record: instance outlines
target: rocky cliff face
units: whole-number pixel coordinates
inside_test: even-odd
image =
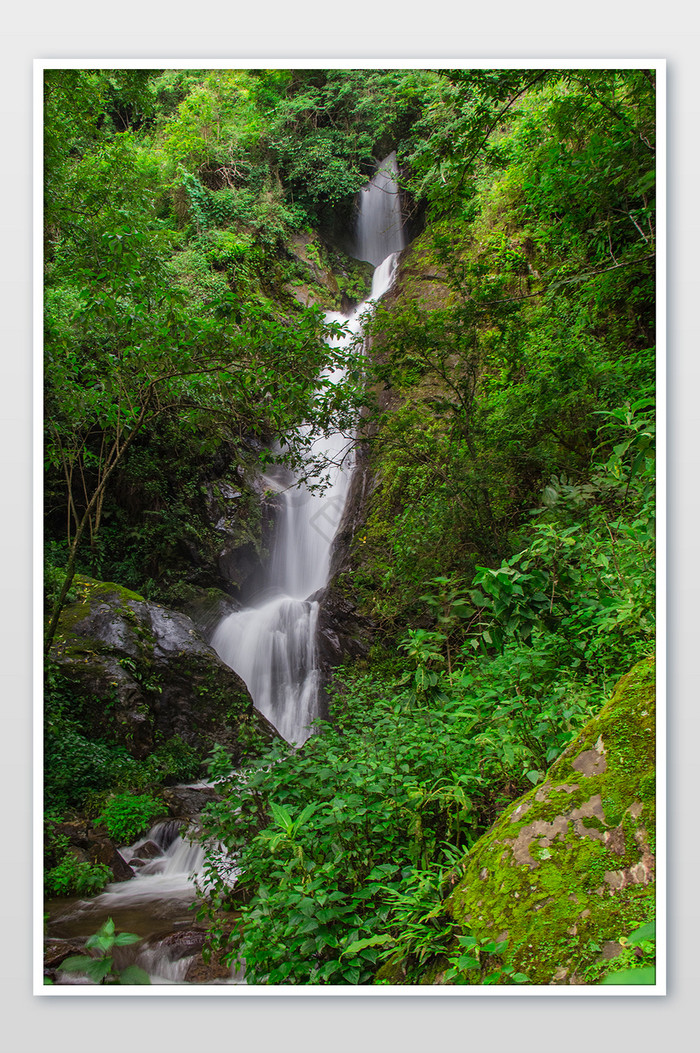
[[[333,543],[329,584],[319,595],[318,644],[320,661],[325,680],[329,676],[331,669],[348,658],[362,657],[368,653],[374,627],[371,621],[359,611],[356,598],[351,589],[344,583],[343,576],[354,568],[353,542],[367,515],[367,506],[374,484],[367,445],[360,444],[357,449],[356,464],[348,492],[345,510]]]

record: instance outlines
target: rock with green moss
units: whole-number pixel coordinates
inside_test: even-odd
[[[145,759],[157,745],[179,739],[205,756],[216,741],[227,748],[237,763],[257,742],[261,745],[272,737],[268,723],[256,712],[244,682],[214,652],[186,615],[147,601],[143,597],[118,585],[76,577],[77,599],[63,611],[50,657],[73,691],[72,717],[78,720],[87,736],[123,746],[137,759]]]
[[[543,783],[512,804],[489,831],[476,844],[452,878],[456,884],[445,905],[456,922],[479,939],[486,936],[508,940],[507,961],[536,984],[580,984],[597,981],[621,948],[619,940],[655,914],[655,726],[654,663],[648,660],[638,664],[619,683],[611,699],[550,768]],[[444,973],[433,978],[432,983],[443,982]]]
[[[285,247],[292,265],[292,277],[283,290],[304,306],[318,306],[325,310],[337,310],[348,312],[357,304],[366,299],[370,291],[373,269],[371,265],[348,255],[337,246],[333,247],[313,232],[297,232],[288,239]]]

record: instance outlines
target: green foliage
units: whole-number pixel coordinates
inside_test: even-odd
[[[81,731],[76,723],[59,719],[50,721],[46,736],[44,769],[46,797],[55,807],[62,809],[84,803],[90,793],[110,788],[115,785],[129,785],[139,782],[140,765],[122,748],[89,738]]]
[[[215,848],[209,855],[212,946],[230,959],[245,960],[249,983],[368,983],[383,960],[401,949],[419,965],[441,940],[448,940],[451,925],[440,913],[442,874],[487,826],[499,804],[527,786],[523,772],[532,767],[532,757],[516,754],[503,736],[489,736],[492,708],[465,705],[463,684],[445,679],[417,690],[367,676],[346,675],[340,680],[334,706],[334,723],[292,755],[278,745],[261,761],[261,767],[230,783],[225,801],[208,807],[205,819],[207,837],[226,848],[242,871],[232,895]],[[231,932],[219,913],[222,908],[238,909],[245,902]],[[501,717],[512,742],[520,743],[520,723]]]
[[[380,640],[367,663],[336,672],[330,725],[294,754],[279,744],[240,777],[220,746],[206,764],[227,795],[207,813],[211,949],[242,961],[252,984],[371,984],[379,969],[400,963],[411,983],[440,959],[451,981],[482,984],[526,982],[507,963],[504,941],[463,936],[457,945],[442,904],[464,853],[508,801],[539,781],[621,672],[653,645],[654,495],[654,83],[649,70],[336,70],[122,71],[56,70],[46,75],[47,609],[59,609],[74,563],[179,603],[202,582],[191,563],[207,563],[216,542],[203,510],[212,459],[246,471],[258,447],[284,435],[287,463],[298,464],[319,432],[339,427],[353,433],[368,384],[387,395],[369,428],[374,477],[367,522],[355,535],[352,566],[341,582],[377,627]],[[329,349],[319,313],[290,306],[284,287],[297,278],[284,242],[310,222],[336,234],[350,223],[352,199],[379,157],[397,147],[404,185],[426,212],[426,228],[409,249],[395,293],[372,321],[373,363]],[[131,840],[153,817],[154,798],[130,794],[199,767],[184,743],[163,743],[146,763],[86,735],[67,687],[50,672],[47,696],[46,799],[57,809],[87,805],[109,817],[118,840]],[[332,365],[348,365],[347,380],[335,389],[318,376]],[[641,943],[620,964],[648,966],[649,949]],[[242,509],[250,543],[260,548],[260,526]],[[71,872],[65,846],[54,871]]]
[[[349,201],[366,181],[375,163],[409,132],[411,123],[420,108],[425,85],[434,77],[429,71],[394,70],[295,70],[278,103],[269,133],[269,143],[283,174],[283,180],[312,221],[329,218],[328,207]],[[272,84],[269,72],[261,75],[262,86],[268,87]]]
[[[112,919],[108,918],[96,933],[88,938],[85,945],[87,950],[95,952],[90,955],[77,955],[66,958],[59,966],[59,970],[84,974],[96,984],[142,985],[151,983],[146,971],[133,964],[120,968],[116,968],[113,956],[110,952],[116,947],[128,946],[140,942],[141,937],[131,933],[117,933]]]
[[[231,775],[234,769],[234,762],[230,755],[221,744],[216,743],[213,748],[209,757],[204,763],[207,770],[209,781],[215,781],[225,779]]]
[[[45,692],[44,785],[47,805],[60,812],[75,807],[84,807],[92,801],[102,801],[110,791],[151,790],[167,781],[184,781],[196,778],[201,773],[201,759],[198,753],[178,736],[157,743],[153,752],[143,762],[133,758],[125,748],[89,733],[82,723],[71,686],[50,661],[46,669]]]
[[[367,983],[384,960],[408,962],[409,972],[449,947],[450,927],[440,910],[440,873],[484,831],[502,805],[544,777],[544,772],[595,709],[635,653],[641,653],[652,643],[653,489],[653,432],[641,403],[611,416],[600,431],[603,439],[612,427],[617,440],[582,488],[557,479],[548,487],[542,509],[532,519],[529,546],[497,568],[479,568],[470,587],[442,574],[422,597],[436,627],[409,629],[400,647],[405,654],[404,674],[382,682],[373,674],[340,676],[332,726],[287,758],[279,748],[268,756],[263,769],[232,785],[229,799],[211,809],[208,833],[238,858],[242,871],[235,902],[242,891],[247,901],[228,944],[225,928],[213,927],[214,943],[230,955],[245,960],[253,983]],[[472,943],[452,960],[450,977],[481,983],[525,983],[508,964],[490,961],[503,951],[487,940],[481,948]],[[230,902],[211,859],[218,909]]]
[[[146,831],[154,819],[163,813],[162,803],[151,797],[144,795],[120,794],[109,799],[100,816],[100,820],[105,823],[111,838],[120,844],[129,844]]]
[[[656,924],[652,921],[638,928],[628,936],[619,939],[624,951],[612,961],[619,967],[606,973],[599,983],[605,985],[652,985],[656,983],[656,969],[655,965],[656,951]],[[596,973],[600,973],[602,967],[593,967],[588,974],[588,978],[594,981]],[[607,967],[611,963],[606,963],[602,968]]]
[[[508,946],[508,940],[496,941],[488,937],[480,939],[469,935],[456,937],[460,952],[449,955],[450,967],[445,975],[448,982],[473,983],[486,985],[519,983],[528,983],[528,978],[525,974],[515,971],[513,967],[502,964],[496,964],[497,960],[503,956]]]
[[[44,882],[46,895],[65,896],[73,895],[80,896],[90,896],[101,892],[112,878],[112,873],[108,866],[99,863],[95,864],[79,860],[67,853],[56,866],[45,872]]]
[[[47,630],[47,649],[77,561],[92,571],[101,559],[100,534],[104,524],[124,507],[112,494],[124,482],[124,470],[133,451],[155,450],[155,442],[171,429],[178,437],[178,451],[186,473],[202,447],[224,437],[239,449],[244,435],[258,439],[285,433],[288,459],[296,464],[319,430],[344,424],[349,415],[327,378],[320,379],[324,366],[341,365],[340,349],[330,351],[320,311],[299,309],[293,325],[274,296],[288,276],[278,262],[283,239],[296,220],[279,187],[279,180],[259,150],[260,121],[252,77],[243,71],[217,71],[200,79],[111,75],[110,71],[51,70],[47,75],[47,251],[45,296],[45,463],[47,476],[48,540],[66,542],[67,550],[61,587],[50,578],[52,616]],[[186,91],[176,115],[160,116],[156,104],[159,89]],[[174,458],[172,446],[155,458],[150,478],[168,480]],[[107,121],[106,105],[115,107],[115,91],[128,109],[128,120]],[[163,206],[164,180],[170,180],[174,212]],[[139,507],[139,530],[152,534],[145,512]],[[357,383],[345,384],[350,404],[356,403]],[[179,451],[183,437],[192,436],[191,450]],[[133,532],[127,540],[132,552],[139,548]],[[178,529],[174,519],[167,525],[171,536]],[[192,229],[185,233],[177,229],[188,220]]]
[[[527,541],[527,513],[551,478],[586,490],[602,412],[618,412],[627,400],[635,405],[652,393],[654,380],[653,76],[637,71],[443,71],[426,90],[430,100],[415,127],[416,150],[411,156],[414,192],[428,195],[430,225],[411,247],[399,296],[376,312],[372,325],[376,379],[393,392],[391,408],[373,445],[374,464],[383,486],[373,496],[359,581],[369,612],[388,628],[420,618],[421,583],[442,576],[468,582],[477,565],[497,566]]]

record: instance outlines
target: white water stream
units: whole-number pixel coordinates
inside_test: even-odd
[[[298,480],[269,475],[264,478],[270,488],[280,491],[284,502],[277,523],[265,582],[249,606],[222,619],[211,641],[221,658],[244,679],[256,706],[288,741],[301,745],[312,732],[311,723],[320,716],[316,635],[319,605],[315,595],[327,584],[332,544],[344,510],[353,462],[347,451],[351,444],[343,435],[336,433],[315,440],[309,455],[325,457],[332,465],[327,490],[320,495]],[[396,182],[396,157],[393,153],[382,162],[371,182],[360,192],[356,256],[375,265],[370,298],[348,316],[329,311],[325,319],[346,324],[348,334],[339,341],[344,345],[357,338],[374,303],[392,286],[399,252],[404,245],[399,194]]]
[[[348,440],[338,433],[317,439],[310,455],[322,454],[334,462],[328,488],[321,495],[295,479],[273,472],[265,477],[270,488],[279,491],[283,501],[264,582],[250,606],[223,619],[212,640],[220,656],[245,680],[257,708],[273,723],[286,740],[300,745],[312,734],[311,722],[320,715],[316,633],[319,604],[315,596],[328,582],[332,543],[344,509],[353,464],[347,454]],[[144,861],[130,880],[109,885],[101,895],[89,900],[65,902],[52,908],[50,928],[57,938],[84,937],[95,932],[109,915],[119,931],[135,932],[145,937],[131,957],[159,984],[182,983],[194,956],[182,955],[163,937],[193,928],[191,905],[196,897],[192,879],[203,881],[204,852],[201,846],[180,835],[173,822],[156,825],[142,840],[119,851],[132,864],[150,841],[160,852]],[[404,247],[394,153],[382,162],[375,177],[360,194],[356,256],[375,265],[370,298],[349,316],[329,312],[327,320],[347,323],[347,342],[360,334],[367,313],[393,283],[399,251]],[[214,983],[245,983],[235,973]],[[76,977],[64,977],[60,982],[85,983]]]

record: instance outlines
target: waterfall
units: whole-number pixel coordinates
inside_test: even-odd
[[[180,820],[168,820],[157,824],[132,845],[119,847],[121,857],[136,869],[131,880],[110,883],[102,893],[88,900],[68,901],[53,912],[51,927],[58,937],[84,936],[94,933],[108,916],[113,919],[118,930],[134,932],[143,937],[141,943],[117,949],[115,959],[118,969],[133,963],[146,970],[153,984],[185,983],[185,976],[205,938],[191,913],[196,894],[194,882],[205,888],[209,880],[205,867],[205,848],[195,837],[190,839]],[[218,856],[210,854],[209,863],[216,866],[220,876],[232,885],[239,873],[234,861],[222,851]],[[82,984],[88,981],[79,974],[61,975],[57,982],[64,984]],[[245,983],[244,978],[232,970],[228,976],[213,982],[238,984]]]
[[[357,257],[367,261],[377,267],[391,254],[404,248],[403,222],[399,190],[396,182],[397,168],[395,152],[391,152],[380,164],[372,180],[360,193],[360,204],[356,229]]]
[[[321,494],[285,474],[271,472],[264,477],[269,488],[280,492],[282,505],[271,547],[271,559],[261,588],[249,606],[222,619],[211,641],[221,658],[244,679],[256,706],[287,740],[300,745],[311,735],[311,723],[319,717],[320,674],[317,661],[316,634],[319,604],[314,595],[327,585],[332,545],[344,508],[352,469],[347,440],[338,433],[316,439],[309,456],[324,456],[333,463],[327,489]],[[392,285],[399,251],[404,247],[399,191],[396,181],[396,157],[394,152],[381,162],[372,180],[360,191],[355,256],[375,265],[370,298],[348,316],[328,311],[325,320],[346,323],[347,333],[340,341],[341,345],[353,340],[360,332],[373,305]],[[330,374],[331,381],[341,378]]]

